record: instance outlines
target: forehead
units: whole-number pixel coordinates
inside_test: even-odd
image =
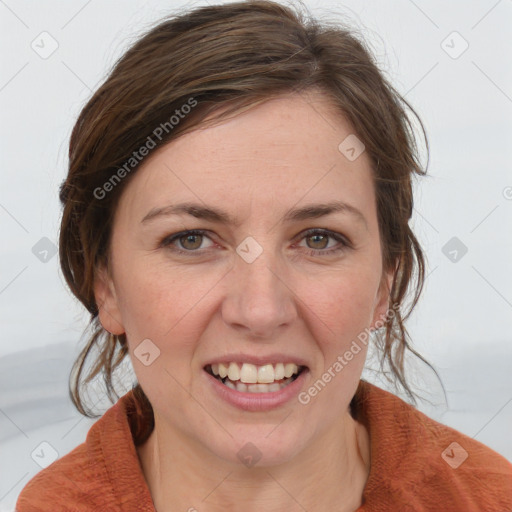
[[[270,100],[228,119],[217,121],[212,125],[201,126],[158,149],[143,162],[124,192],[121,200],[131,211],[165,206],[174,202],[191,200],[214,204],[244,216],[242,210],[255,207],[265,210],[280,205],[287,208],[302,201],[307,204],[315,201],[344,200],[366,210],[370,216],[374,211],[374,194],[370,160],[364,152],[356,160],[348,159],[340,149],[346,139],[354,136],[354,131],[350,124],[324,95],[317,93],[304,93],[285,96]]]

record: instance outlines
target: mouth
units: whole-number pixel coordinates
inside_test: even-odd
[[[254,393],[252,394],[278,392],[289,385],[299,377],[303,372],[307,370],[306,366],[298,365],[294,363],[288,363],[266,364],[260,366],[248,363],[227,362],[205,365],[204,370],[210,375],[227,387],[233,390],[244,393]]]

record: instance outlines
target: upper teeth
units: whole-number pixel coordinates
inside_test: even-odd
[[[218,375],[222,378],[228,377],[232,381],[240,381],[244,383],[271,383],[275,381],[290,377],[298,372],[299,368],[295,363],[278,363],[274,366],[270,364],[259,366],[247,363],[243,363],[240,368],[239,363],[231,362],[228,364],[220,363],[211,365],[212,373]]]

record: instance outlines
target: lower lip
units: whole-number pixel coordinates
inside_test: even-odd
[[[242,392],[229,388],[217,379],[205,371],[215,391],[223,400],[240,409],[247,411],[267,411],[281,406],[297,396],[303,386],[306,375],[309,371],[305,368],[296,379],[279,391],[263,393],[254,393]]]

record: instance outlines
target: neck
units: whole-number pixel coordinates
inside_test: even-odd
[[[370,451],[369,436],[365,427],[353,419],[347,411],[346,416],[312,445],[289,461],[279,465],[247,468],[241,464],[235,465],[217,457],[189,438],[176,432],[171,432],[155,415],[155,427],[147,442],[137,448],[142,468],[157,511],[162,512],[177,510],[208,512],[243,510],[250,512],[264,509],[270,512],[285,510],[292,512],[318,512],[332,509],[341,512],[353,512],[361,505],[363,492],[370,470]]]

